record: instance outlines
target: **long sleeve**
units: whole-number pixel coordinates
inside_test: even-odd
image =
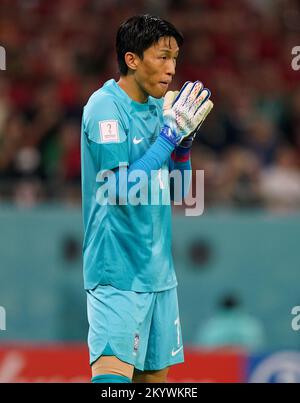
[[[121,168],[127,171],[121,172],[119,168],[114,170],[114,180],[111,180],[107,186],[107,190],[110,196],[114,200],[126,200],[129,192],[135,183],[128,181],[131,174],[141,172],[144,174],[141,178],[142,181],[144,178],[147,183],[140,183],[141,187],[148,185],[148,182],[151,178],[151,172],[159,170],[165,162],[169,159],[174,147],[170,142],[159,136],[155,142],[141,158],[131,164],[127,167]]]
[[[174,180],[171,179],[170,186],[171,200],[181,203],[184,198],[188,195],[191,183],[191,157],[190,148],[187,148],[178,146],[173,152],[170,159],[169,165],[169,169],[171,177],[175,171],[179,171],[180,175],[177,176],[181,182],[180,186],[174,186]]]

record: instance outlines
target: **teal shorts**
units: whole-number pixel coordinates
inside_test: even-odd
[[[149,293],[119,290],[109,285],[105,286],[99,285],[93,290],[87,290],[87,306],[89,326],[88,341],[90,356],[90,365],[103,355],[113,355],[125,362],[131,364],[139,370],[158,370],[184,361],[181,329],[179,317],[177,294],[177,289],[173,288],[165,291]]]

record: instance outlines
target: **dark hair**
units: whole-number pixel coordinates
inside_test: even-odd
[[[158,17],[147,15],[138,15],[130,18],[121,24],[118,30],[116,38],[116,47],[119,70],[121,75],[126,75],[129,70],[124,58],[126,52],[132,52],[136,54],[141,58],[143,58],[143,52],[153,45],[153,44],[158,42],[161,37],[174,37],[178,45],[181,46],[183,42],[183,35],[170,23]]]

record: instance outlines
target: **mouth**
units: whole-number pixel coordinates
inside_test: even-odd
[[[166,82],[168,81],[164,82],[163,81],[158,83],[165,89],[167,89],[170,83],[171,82]]]

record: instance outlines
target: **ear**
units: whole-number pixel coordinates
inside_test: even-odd
[[[125,56],[124,56],[126,64],[127,64],[128,68],[132,70],[136,70],[137,67],[140,61],[140,58],[134,53],[130,52],[126,52]]]

